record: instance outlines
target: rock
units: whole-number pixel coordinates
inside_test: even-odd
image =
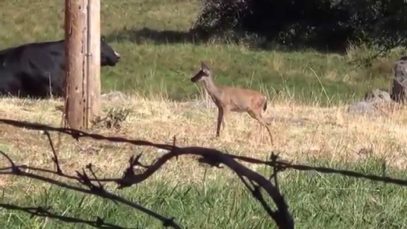
[[[403,57],[398,61],[396,61],[394,68],[394,75],[393,84],[391,90],[391,97],[394,101],[398,102],[403,103],[407,102],[407,57]]]
[[[370,114],[375,113],[376,109],[372,102],[361,101],[359,102],[354,103],[348,107],[347,111],[352,114]]]
[[[385,114],[390,110],[394,108],[396,103],[393,101],[403,103],[407,102],[407,56],[405,56],[396,61],[393,69],[394,73],[393,85],[392,85],[390,93],[379,89],[375,89],[365,94],[364,100],[352,104],[348,107],[347,111],[352,114],[380,114]]]
[[[104,94],[101,95],[101,99],[104,101],[109,102],[111,103],[124,101],[128,99],[126,95],[121,92],[117,91],[114,91]]]
[[[385,110],[393,104],[393,102],[389,93],[383,90],[377,89],[375,89],[365,94],[364,100],[357,102],[354,103],[349,106],[347,111],[352,114],[381,114],[385,113],[384,110]]]
[[[369,102],[375,102],[373,103],[382,102],[392,102],[392,100],[390,94],[386,91],[378,89],[375,89],[365,94],[365,96],[364,101]]]

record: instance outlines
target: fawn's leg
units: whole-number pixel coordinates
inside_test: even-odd
[[[222,126],[221,130],[222,129],[225,134],[226,132],[227,139],[229,136],[229,134],[227,130],[226,129],[227,119],[230,112],[228,108],[229,107],[224,107],[223,110]]]
[[[219,106],[218,109],[218,117],[217,122],[216,137],[219,137],[220,135],[220,131],[221,125],[224,121],[223,120],[224,110],[223,108]]]
[[[249,114],[252,118],[256,119],[262,126],[266,127],[267,130],[269,135],[271,144],[273,144],[273,140],[270,128],[269,127],[267,124],[266,120],[264,120],[261,114],[261,112],[258,112],[250,111]]]

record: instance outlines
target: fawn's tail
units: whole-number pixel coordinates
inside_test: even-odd
[[[267,109],[267,104],[268,102],[266,97],[264,97],[265,101],[263,107],[263,111],[266,111]]]
[[[271,125],[274,119],[271,117],[268,117],[264,118],[264,120],[265,121],[267,125]]]
[[[268,102],[267,97],[264,97],[263,111],[265,112],[267,110]],[[272,121],[272,118],[267,118],[263,117],[263,120],[267,123],[265,124],[270,125]]]

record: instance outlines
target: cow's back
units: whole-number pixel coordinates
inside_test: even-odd
[[[0,51],[0,85],[0,92],[4,94],[4,90],[10,90],[7,94],[36,97],[46,97],[51,94],[58,95],[62,94],[64,80],[63,64],[64,66],[64,43],[60,41],[55,42],[33,43]]]

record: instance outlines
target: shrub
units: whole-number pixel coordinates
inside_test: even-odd
[[[345,50],[349,42],[355,43],[362,42],[374,46],[388,48],[406,44],[407,11],[405,0],[360,0],[356,1],[352,0],[260,0],[203,0],[203,8],[191,31],[202,37],[220,36],[235,37],[251,34],[261,37],[268,42],[274,42],[291,48],[308,47],[323,49]]]

